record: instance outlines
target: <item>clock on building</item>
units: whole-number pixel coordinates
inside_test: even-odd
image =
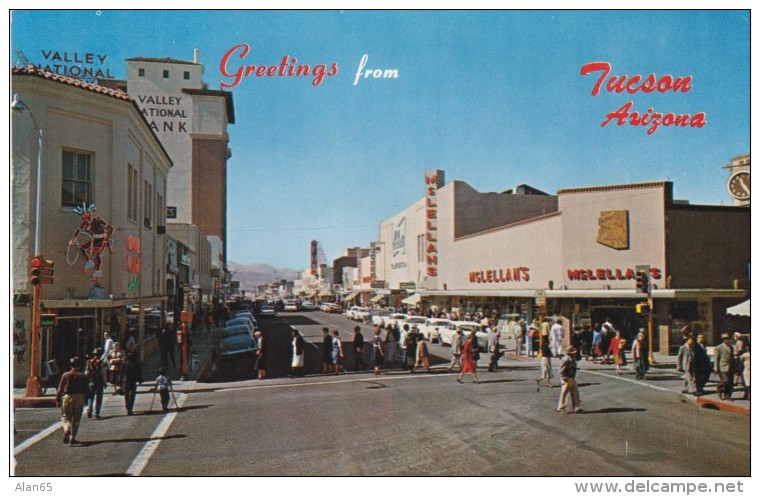
[[[728,181],[727,186],[728,190],[732,197],[738,200],[750,200],[750,170],[741,170],[732,174]]]

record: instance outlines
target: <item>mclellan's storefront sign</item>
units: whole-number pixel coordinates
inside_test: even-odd
[[[619,269],[621,268],[601,268],[591,269],[588,268],[584,269],[567,269],[567,278],[572,281],[582,280],[586,281],[605,280],[636,280],[636,271],[631,268]],[[662,276],[661,269],[654,267],[650,267],[650,278],[659,280]]]
[[[473,271],[469,272],[469,282],[474,283],[492,283],[515,282],[526,282],[530,280],[530,270],[528,267],[520,266],[518,267]]]

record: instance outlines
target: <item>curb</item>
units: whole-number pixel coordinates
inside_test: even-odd
[[[55,397],[48,396],[46,397],[14,397],[14,408],[56,408]]]
[[[727,411],[741,414],[749,416],[750,414],[750,408],[730,402],[703,397],[696,398],[696,404],[703,408],[716,408],[719,410]]]

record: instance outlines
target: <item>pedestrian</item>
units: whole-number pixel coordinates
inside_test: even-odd
[[[168,362],[171,360],[172,368],[176,369],[175,347],[176,343],[176,332],[173,328],[172,324],[166,323],[162,329],[159,338],[160,366],[164,367],[168,367]]]
[[[489,328],[488,339],[488,347],[491,354],[488,369],[489,372],[495,372],[498,368],[498,362],[503,353],[501,352],[500,347],[500,334],[497,330]],[[532,345],[529,349],[530,349],[532,353]]]
[[[521,355],[522,353],[525,334],[524,328],[520,323],[524,321],[514,321],[512,328],[512,333],[515,340],[516,355]]]
[[[101,361],[105,364],[106,368],[109,364],[108,362],[109,356],[114,347],[115,342],[114,342],[109,331],[104,331],[103,336],[104,336],[103,351],[101,357]],[[115,320],[115,316],[112,316],[112,322],[116,321]]]
[[[534,319],[528,328],[526,344],[527,344],[527,355],[532,358],[536,355],[535,348],[535,341],[539,334],[539,323],[537,319]]]
[[[592,361],[597,362],[602,361],[603,353],[603,332],[601,327],[593,331],[592,338],[592,352],[593,356]]]
[[[740,357],[743,365],[743,370],[744,390],[743,399],[750,401],[750,344],[745,344],[744,351]]]
[[[95,418],[100,419],[103,399],[103,395],[105,387],[105,381],[103,375],[102,348],[96,348],[91,354],[90,359],[87,361],[85,374],[87,379],[90,392],[88,398],[86,411],[88,418],[92,418],[94,412]]]
[[[70,359],[70,370],[62,374],[56,394],[56,406],[61,407],[62,421],[64,433],[63,442],[72,445],[76,444],[76,438],[78,431],[84,405],[89,393],[89,389],[85,375],[80,372],[79,356]]]
[[[640,332],[633,344],[631,353],[634,363],[634,367],[636,379],[640,380],[644,380],[649,367],[647,343],[645,341],[645,333]]]
[[[133,415],[133,411],[137,392],[137,387],[143,380],[142,373],[137,355],[134,353],[129,353],[121,368],[121,385],[124,396],[126,410],[128,415]]]
[[[469,373],[473,374],[475,384],[480,382],[477,376],[477,365],[474,359],[474,350],[475,332],[473,331],[468,335],[465,343],[462,349],[462,368],[456,382],[463,383],[462,379],[465,373]]]
[[[417,326],[415,324],[407,334],[406,338],[406,342],[407,354],[409,361],[409,367],[410,373],[414,373],[417,355],[417,347],[418,341],[420,337]]]
[[[448,369],[449,373],[453,371],[454,366],[457,366],[460,372],[462,369],[462,359],[463,337],[463,332],[461,328],[457,328],[457,329],[452,338],[451,349],[452,359]]]
[[[130,328],[127,334],[127,339],[125,345],[125,349],[127,354],[137,352],[137,344],[135,335],[137,331],[133,328]]]
[[[391,367],[395,360],[396,351],[400,340],[400,330],[397,324],[390,323],[386,325],[386,331],[385,342],[387,351],[384,357],[384,362],[387,367]]]
[[[355,358],[355,371],[366,370],[367,365],[364,359],[364,337],[359,326],[358,325],[354,327],[353,350]]]
[[[616,367],[616,371],[618,374],[622,374],[622,369],[626,364],[625,351],[625,347],[627,344],[626,340],[622,338],[622,334],[621,331],[617,330],[614,337],[610,340],[607,352],[608,356],[612,355]]]
[[[559,412],[564,412],[567,405],[567,396],[570,396],[573,413],[581,413],[582,411],[578,385],[576,381],[577,365],[575,361],[575,355],[576,351],[574,347],[570,346],[560,362],[559,369],[559,373],[562,385],[557,410]],[[569,410],[567,413],[571,413]]]
[[[415,367],[424,367],[429,374],[431,372],[430,367],[429,354],[427,344],[424,335],[418,335],[418,340],[416,344],[416,356]],[[412,368],[412,372],[414,372],[414,368]]]
[[[581,345],[581,352],[586,362],[592,358],[592,336],[591,327],[588,325],[584,325],[582,329],[580,337]]]
[[[552,362],[551,364],[552,354],[548,340],[542,340],[540,352],[541,358],[541,375],[538,381],[539,383],[542,379],[546,379],[546,387],[550,388],[553,387],[551,380],[553,379]]]
[[[398,343],[401,357],[402,370],[408,370],[408,364],[407,360],[409,355],[409,352],[407,346],[407,339],[410,332],[410,328],[408,324],[404,324],[401,328],[400,333],[400,338]],[[415,358],[413,354],[411,357],[413,363]]]
[[[254,335],[257,341],[257,345],[255,367],[257,371],[258,380],[264,380],[266,376],[266,359],[267,345],[262,333],[260,331],[256,331]]]
[[[292,353],[291,372],[290,377],[303,377],[304,360],[305,356],[304,349],[304,340],[300,333],[296,328],[292,328]]]
[[[379,326],[375,329],[372,342],[373,348],[372,346],[371,361],[374,368],[374,374],[376,375],[380,374],[380,371],[384,364],[384,357],[381,334],[381,329],[383,329]]]
[[[561,320],[558,318],[552,326],[550,330],[549,339],[550,344],[550,348],[552,352],[552,356],[559,357],[562,355],[562,344],[564,340],[565,336],[565,331],[561,323]]]
[[[743,365],[739,355],[743,354],[745,347],[745,343],[740,333],[736,331],[733,335],[732,345],[734,346],[735,381],[734,385],[737,386],[741,385],[743,382]]]
[[[166,367],[159,367],[158,372],[159,374],[155,381],[155,388],[154,392],[159,394],[163,412],[167,412],[171,394],[173,387],[171,379],[166,374]]]
[[[334,374],[344,373],[342,364],[344,357],[342,343],[339,336],[339,332],[336,328],[332,332],[332,362],[334,369]]]
[[[123,394],[123,391],[121,387],[121,369],[126,356],[121,348],[120,343],[115,342],[109,354],[108,359],[107,380],[113,387],[113,394]]]
[[[609,364],[610,356],[613,355],[610,348],[610,344],[614,336],[618,335],[613,325],[610,317],[607,317],[605,322],[602,325],[602,338],[603,344],[602,349],[607,351],[604,361],[605,364]]]
[[[687,336],[684,344],[679,349],[677,357],[677,370],[683,374],[684,384],[682,388],[682,394],[695,394],[697,391],[694,370],[694,340],[692,335]]]
[[[733,346],[731,344],[731,335],[724,332],[721,336],[722,344],[715,348],[715,372],[719,377],[719,384],[718,389],[720,399],[732,401],[734,371],[735,371]]]
[[[333,369],[332,357],[333,353],[333,341],[329,331],[329,327],[322,327],[323,339],[322,356],[321,360],[322,364],[322,373],[331,373]]]
[[[694,359],[693,364],[695,379],[696,395],[705,395],[705,390],[704,388],[710,378],[712,371],[712,367],[710,359],[707,353],[704,334],[699,334],[697,337],[697,341],[694,346]]]

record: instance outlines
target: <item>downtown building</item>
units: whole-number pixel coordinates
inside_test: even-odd
[[[637,304],[647,303],[647,295],[636,291],[636,270],[647,265],[650,276],[654,350],[667,353],[678,349],[682,328],[688,324],[693,331],[705,333],[709,344],[717,344],[718,336],[733,324],[725,309],[749,298],[750,211],[748,207],[695,205],[673,199],[673,184],[667,181],[560,189],[554,196],[524,185],[499,193],[480,193],[463,181],[444,182],[444,171],[427,171],[424,184],[425,197],[380,224],[379,239],[382,272],[375,276],[385,287],[377,296],[390,293],[390,304],[416,306],[422,311],[449,311],[458,315],[513,316],[560,318],[571,330],[600,325],[607,317],[630,338],[649,325],[647,314],[637,313]]]
[[[142,356],[156,346],[155,336],[146,331],[151,311],[161,309],[167,298],[164,290],[167,264],[165,225],[165,203],[172,160],[131,96],[124,92],[41,71],[31,66],[11,70],[15,106],[11,116],[12,176],[12,287],[14,295],[14,385],[23,386],[29,374],[32,321],[30,262],[38,254],[55,263],[53,283],[42,285],[41,312],[53,316],[52,322],[41,329],[40,369],[43,377],[67,369],[69,357],[84,357],[102,342],[102,331],[110,330],[116,339],[123,341],[127,330],[134,328]],[[101,276],[97,282],[84,270],[84,258],[68,245],[80,222],[80,216],[73,208],[95,204],[95,213],[114,228],[112,251],[105,250],[102,257]],[[39,232],[39,247],[35,247],[35,238]],[[37,183],[41,189],[38,202]]]

